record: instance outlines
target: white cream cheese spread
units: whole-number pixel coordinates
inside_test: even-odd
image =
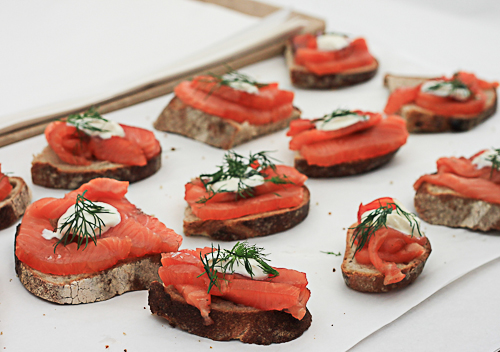
[[[480,169],[484,167],[491,167],[493,166],[492,159],[495,155],[499,155],[496,151],[492,149],[489,149],[484,151],[472,160],[472,164],[476,166],[477,169]]]
[[[240,263],[237,259],[234,263],[232,272],[224,271],[228,274],[233,274],[233,273],[242,275],[248,277],[250,277],[256,280],[261,280],[265,279],[269,277],[269,275],[263,271],[256,260],[250,258],[246,259],[251,265],[253,276],[248,273],[243,263]],[[212,253],[208,253],[206,257],[209,261],[210,265],[215,258],[217,258],[217,251]],[[225,270],[220,269],[226,265],[226,261],[219,261],[215,267],[216,269],[218,268],[221,272]]]
[[[247,178],[243,178],[231,177],[225,180],[216,182],[216,183],[209,185],[214,193],[225,191],[226,192],[234,192],[239,190],[237,189],[242,189],[255,187],[261,185],[265,183],[264,177],[259,174],[255,174]],[[253,170],[253,169],[249,167],[246,173]]]
[[[470,98],[471,92],[465,85],[461,84],[459,85],[455,84],[451,81],[436,80],[432,80],[423,83],[421,87],[421,91],[425,93],[430,94],[441,97],[450,97],[456,100],[460,101],[464,101]]]
[[[333,51],[342,49],[349,46],[350,42],[348,37],[342,35],[336,34],[325,34],[319,35],[316,39],[317,45],[317,49],[321,51]]]
[[[109,229],[119,224],[121,220],[121,217],[117,209],[108,203],[100,202],[92,202],[97,206],[103,207],[104,213],[99,213],[99,217],[103,223],[101,226],[101,234],[103,234]],[[41,236],[48,240],[54,238],[61,239],[67,230],[67,228],[61,228],[64,224],[75,212],[75,205],[71,205],[66,211],[58,220],[57,228],[55,232],[45,229],[43,231]],[[89,224],[95,224],[95,220],[94,215],[86,211],[82,211],[84,218],[88,221],[84,224],[86,232],[99,234],[99,227],[95,228]]]
[[[329,131],[336,130],[350,126],[362,121],[367,121],[370,116],[357,114],[353,112],[344,115],[331,117],[333,116],[331,115],[337,113],[335,112],[330,115],[328,115],[321,119],[316,120],[315,123],[316,129],[325,131]]]
[[[92,136],[97,136],[103,139],[108,139],[114,136],[123,137],[126,135],[122,127],[116,122],[105,119],[100,119],[89,117],[85,117],[80,119],[70,121],[68,124],[74,126],[86,134]]]

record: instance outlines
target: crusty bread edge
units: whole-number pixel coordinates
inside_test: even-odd
[[[424,181],[419,187],[415,194],[414,203],[416,211],[421,219],[431,224],[451,227],[466,228],[477,231],[483,231],[500,230],[500,205],[487,202],[482,200],[469,198],[447,187],[434,185]]]
[[[203,220],[195,216],[189,206],[185,209],[185,216],[183,224],[184,234],[188,236],[206,236],[216,240],[229,241],[242,240],[255,237],[265,236],[285,231],[301,223],[307,216],[309,211],[310,197],[310,193],[307,187],[303,185],[304,197],[302,203],[292,208],[281,209],[259,214],[249,215],[240,218],[224,220]]]
[[[467,131],[473,128],[495,114],[497,107],[497,93],[495,88],[484,90],[487,97],[486,107],[481,113],[474,115],[468,115],[446,116],[438,115],[427,109],[422,108],[414,104],[406,104],[396,113],[406,120],[408,131],[412,133],[425,132],[458,132]],[[399,87],[414,86],[433,78],[398,76],[387,74],[384,79],[384,84],[391,92]]]
[[[113,163],[105,161],[96,161],[88,166],[70,165],[63,162],[48,145],[40,154],[34,156],[31,169],[32,181],[34,184],[49,188],[62,189],[75,189],[95,178],[103,177],[115,179],[122,181],[136,182],[146,178],[157,172],[161,166],[161,151],[149,160],[145,166],[132,166]]]
[[[227,150],[261,136],[267,135],[286,128],[292,120],[299,118],[301,113],[295,106],[292,112],[286,119],[263,125],[252,125],[247,122],[239,123],[232,120],[209,114],[184,104],[178,97],[174,97],[165,108],[154,123],[154,128],[161,131],[175,133],[207,144],[215,147]]]
[[[376,75],[379,65],[377,60],[372,64],[358,68],[350,69],[340,73],[320,75],[315,74],[309,71],[303,66],[295,64],[292,45],[290,41],[286,44],[285,54],[285,58],[287,66],[289,70],[291,82],[295,87],[307,89],[332,89],[346,87],[368,81]]]
[[[9,195],[4,200],[0,202],[0,230],[11,226],[23,215],[27,207],[31,202],[32,194],[31,196],[31,191],[23,179],[19,177],[8,177],[10,183],[13,187]]]
[[[153,282],[149,290],[148,302],[152,313],[166,319],[171,326],[179,328],[193,334],[218,341],[239,340],[245,343],[268,345],[272,343],[281,343],[290,341],[302,335],[311,325],[312,317],[308,310],[301,321],[282,311],[264,311],[254,308],[236,304],[217,297],[212,297],[210,316],[214,323],[206,326],[199,310],[195,307],[188,304],[173,286],[164,287],[160,282]]]
[[[300,172],[312,178],[325,178],[349,176],[365,173],[373,170],[389,163],[399,149],[398,149],[383,155],[371,158],[336,164],[331,166],[320,166],[312,164],[308,164],[307,160],[301,156],[300,152],[297,152],[294,159],[294,167]]]
[[[21,283],[29,292],[38,297],[57,304],[79,304],[103,301],[130,291],[145,290],[149,288],[151,282],[159,280],[158,270],[161,265],[161,254],[148,255],[143,257],[130,259],[121,262],[111,268],[96,273],[73,275],[56,275],[43,273],[31,267],[20,261],[14,252],[16,273]],[[16,232],[16,240],[20,229],[20,224]]]
[[[354,224],[347,230],[346,243],[346,248],[344,258],[341,267],[343,277],[346,284],[350,288],[360,292],[377,293],[387,292],[403,288],[414,282],[422,271],[432,249],[429,241],[424,245],[425,251],[421,256],[416,258],[407,264],[396,264],[403,274],[405,274],[405,278],[400,282],[388,285],[384,285],[384,275],[377,270],[373,265],[363,265],[358,263],[354,257],[355,247],[351,247],[353,231],[352,227],[357,226]],[[363,270],[358,269],[361,267]]]

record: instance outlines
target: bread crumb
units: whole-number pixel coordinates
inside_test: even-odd
[[[146,307],[143,308],[146,309]]]
[[[333,272],[336,272],[336,270],[337,269],[333,268]]]
[[[176,151],[176,148],[175,147],[171,147],[171,151]]]
[[[328,215],[331,215],[333,213],[329,212]]]
[[[109,347],[109,345],[105,345],[105,348],[108,349]]]
[[[391,181],[388,183],[392,185],[393,183],[393,181]]]
[[[161,184],[159,188],[162,189],[163,189],[163,186]]]
[[[320,205],[318,204],[320,203],[316,202],[316,206]]]
[[[202,156],[202,160],[205,160],[205,158],[206,157]]]
[[[347,229],[344,227],[343,230],[344,231]]]
[[[45,316],[45,314],[42,315]]]
[[[12,282],[12,279],[10,279],[9,282]]]
[[[127,349],[124,349],[124,352],[127,352]]]
[[[123,335],[126,336],[126,334],[127,333],[123,332]]]

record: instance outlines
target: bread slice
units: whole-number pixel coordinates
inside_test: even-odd
[[[302,203],[292,208],[280,209],[260,214],[248,215],[240,218],[224,220],[203,220],[195,216],[189,206],[185,209],[185,215],[183,225],[185,235],[190,236],[196,235],[209,237],[215,240],[230,241],[242,240],[250,238],[264,236],[284,231],[295,226],[304,220],[307,216],[309,211],[310,195],[308,188],[303,185],[304,197]]]
[[[315,74],[309,71],[303,66],[295,64],[293,49],[291,42],[288,42],[285,51],[285,59],[289,70],[291,82],[295,87],[309,89],[331,89],[345,87],[361,83],[369,80],[374,77],[377,72],[379,65],[377,60],[369,65],[351,69],[339,73],[320,75]]]
[[[145,166],[132,166],[108,162],[109,161],[96,161],[87,166],[73,165],[63,162],[48,145],[40,154],[34,156],[31,169],[32,179],[34,184],[50,188],[63,189],[75,189],[95,178],[102,177],[116,179],[122,181],[128,181],[132,183],[141,180],[150,176],[157,172],[161,166],[161,152],[149,160]]]
[[[401,116],[406,120],[407,128],[409,132],[457,132],[470,130],[494,114],[497,108],[497,94],[496,89],[492,88],[484,91],[487,97],[485,108],[481,113],[475,115],[467,114],[449,117],[436,114],[429,110],[413,104],[404,105],[397,114]],[[384,84],[391,92],[400,87],[404,87],[415,86],[431,79],[435,79],[435,77],[410,77],[398,76],[387,74],[384,79]]]
[[[213,296],[212,299],[210,316],[215,323],[208,325],[204,325],[204,320],[196,307],[187,304],[185,300],[172,285],[165,288],[160,282],[153,282],[149,290],[148,302],[152,313],[166,319],[171,326],[179,328],[193,334],[219,341],[226,341],[236,339],[246,343],[265,345],[290,341],[302,335],[311,325],[312,317],[308,310],[301,321],[282,311],[263,311],[256,308],[241,305]]]
[[[111,268],[96,273],[73,275],[60,275],[46,274],[35,269],[20,261],[14,253],[16,273],[24,287],[30,292],[36,296],[51,302],[59,304],[76,304],[97,302],[106,300],[129,291],[142,290],[148,289],[152,281],[159,280],[158,270],[161,265],[161,254],[150,255],[143,257],[130,259],[121,262]],[[20,224],[17,228],[16,239],[20,228]]]
[[[344,258],[341,267],[343,277],[347,286],[357,291],[375,293],[388,292],[394,290],[403,288],[415,281],[422,271],[427,260],[431,252],[431,246],[428,240],[426,244],[424,253],[407,264],[397,264],[397,266],[405,276],[403,280],[395,284],[384,285],[384,275],[377,270],[373,265],[366,265],[358,263],[354,256],[355,247],[351,245],[352,241],[353,229],[350,228],[347,233],[346,240],[346,248]],[[355,224],[350,227],[357,226]]]
[[[364,173],[380,167],[389,162],[399,149],[399,148],[394,151],[387,154],[372,158],[342,163],[330,166],[321,166],[310,164],[308,164],[307,160],[300,155],[300,152],[297,152],[294,161],[294,167],[300,172],[312,178],[321,178],[338,177],[354,175]]]
[[[13,188],[8,196],[4,200],[0,202],[0,230],[11,226],[23,215],[27,207],[31,202],[32,195],[30,190],[22,178],[18,177],[8,177],[9,181]]]
[[[292,114],[287,118],[276,122],[264,125],[252,125],[247,122],[241,123],[232,120],[209,114],[184,104],[178,97],[174,97],[156,120],[153,127],[158,130],[179,134],[215,147],[227,150],[258,137],[266,135],[286,128],[292,120],[299,118],[301,113],[300,110],[294,107]]]
[[[435,185],[424,181],[417,190],[414,200],[415,207],[420,218],[425,221],[432,224],[453,227],[467,228],[478,231],[500,230],[500,205],[476,199],[469,198],[447,187]]]

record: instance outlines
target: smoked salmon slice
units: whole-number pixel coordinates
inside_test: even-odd
[[[5,174],[1,172],[1,163],[0,166],[0,201],[3,201],[10,193],[13,187],[12,186],[9,181],[9,179]]]
[[[289,269],[278,269],[279,276],[262,280],[257,280],[238,274],[228,274],[218,273],[219,277],[220,289],[214,285],[208,293],[209,281],[200,258],[200,253],[204,254],[211,253],[214,249],[206,247],[195,251],[187,250],[162,255],[162,266],[159,270],[159,275],[165,286],[172,285],[181,293],[188,303],[198,308],[207,325],[211,323],[210,314],[210,296],[215,295],[236,303],[264,310],[285,310],[298,319],[302,319],[306,313],[305,306],[310,296],[310,291],[306,288],[307,282],[305,274]],[[196,257],[197,263],[193,262]]]
[[[343,137],[305,145],[300,150],[300,154],[307,160],[308,164],[323,166],[329,166],[342,163],[368,159],[394,152],[406,143],[408,135],[405,121],[401,118],[397,116],[391,115],[374,126],[365,130],[347,135]]]
[[[210,94],[202,90],[199,90],[193,87],[192,82],[186,81],[176,86],[174,90],[177,97],[186,104],[196,109],[201,110],[209,114],[236,121],[240,123],[247,122],[256,125],[261,125],[279,121],[289,117],[293,110],[293,104],[287,103],[267,109],[260,109],[247,107],[235,102],[229,101],[213,94]]]
[[[182,237],[163,225],[158,225],[157,220],[144,214],[124,197],[129,183],[108,179],[101,178],[93,180],[76,190],[69,193],[62,199],[46,198],[37,201],[30,205],[26,211],[16,241],[16,255],[20,261],[33,268],[47,274],[64,275],[73,275],[98,272],[109,268],[126,259],[152,254],[160,253],[166,249],[177,250],[182,241]],[[54,225],[67,209],[71,205],[75,204],[76,195],[84,193],[86,198],[93,202],[98,201],[107,203],[115,207],[120,214],[122,221],[117,225],[98,237],[95,246],[91,241],[85,249],[77,249],[77,243],[71,243],[66,246],[60,244],[55,247],[58,240],[54,238],[48,240],[41,236],[44,230],[54,231]],[[145,225],[147,218],[150,223]]]

